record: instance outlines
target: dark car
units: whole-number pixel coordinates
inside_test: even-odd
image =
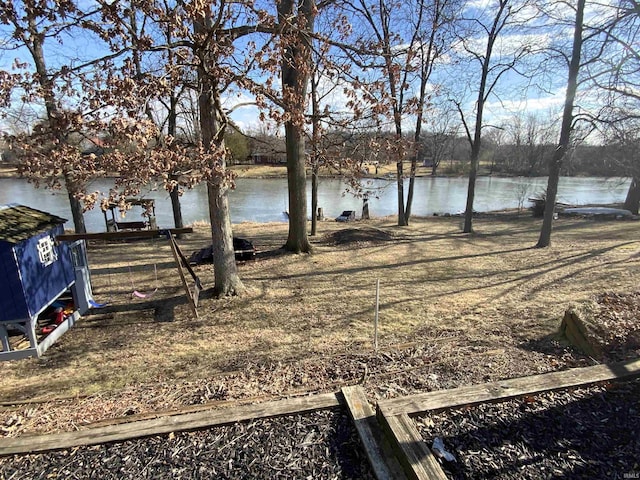
[[[252,242],[246,239],[235,237],[233,237],[233,244],[235,255],[236,260],[251,260],[255,258],[256,250]]]
[[[335,219],[338,222],[345,222],[354,221],[355,219],[355,211],[343,211],[342,214]]]

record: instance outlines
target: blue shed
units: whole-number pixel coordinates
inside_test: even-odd
[[[51,214],[22,205],[11,204],[0,207],[0,341],[2,345],[0,359],[14,359],[40,355],[74,324],[82,312],[77,309],[78,304],[87,305],[82,300],[78,302],[75,286],[78,267],[86,266],[86,255],[83,241],[72,244],[56,241],[57,236],[63,234],[66,220]],[[15,337],[21,340],[22,345],[16,345]],[[52,325],[44,325],[49,319]],[[85,259],[78,263],[77,258]],[[29,344],[24,347],[25,339]]]

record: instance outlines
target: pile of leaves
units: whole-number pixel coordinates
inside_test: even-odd
[[[637,356],[640,351],[640,291],[631,293],[619,293],[607,292],[597,296],[595,300],[595,306],[591,313],[593,319],[590,326],[594,330],[603,347],[606,357],[610,360],[620,360]]]
[[[373,228],[349,228],[333,232],[325,237],[325,242],[330,245],[349,245],[358,244],[362,245],[367,244],[372,244],[391,241],[394,237],[388,232],[381,229]]]

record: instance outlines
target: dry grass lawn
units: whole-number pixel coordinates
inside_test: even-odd
[[[585,301],[602,292],[636,292],[640,265],[640,223],[636,221],[601,221],[561,218],[555,222],[552,248],[534,249],[541,222],[526,215],[498,214],[476,218],[474,235],[460,234],[461,218],[415,218],[410,227],[397,228],[392,217],[348,224],[321,222],[312,255],[289,255],[278,250],[287,237],[287,224],[236,224],[235,235],[252,239],[259,252],[256,260],[238,266],[247,291],[244,296],[217,300],[204,293],[196,320],[189,311],[168,244],[164,240],[121,243],[91,243],[89,253],[96,299],[113,303],[85,317],[41,358],[0,363],[0,400],[6,402],[0,421],[5,435],[75,428],[87,423],[213,401],[253,401],[304,392],[332,391],[347,383],[362,383],[374,397],[386,397],[553,370],[591,362],[554,337],[568,305]],[[187,255],[208,243],[207,226],[198,226],[195,233],[178,242]],[[375,284],[380,279],[379,351],[373,351]],[[132,281],[137,289],[155,289],[154,263],[157,267],[159,291],[149,300],[131,299]],[[212,285],[213,273],[210,265],[195,267],[206,288]]]

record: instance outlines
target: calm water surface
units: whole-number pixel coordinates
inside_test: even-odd
[[[242,179],[237,179],[237,187],[230,195],[231,218],[233,223],[250,222],[286,222],[283,211],[288,210],[286,179]],[[518,207],[519,198],[525,199],[544,191],[547,181],[546,177],[513,177],[509,178],[491,177],[482,177],[477,180],[474,207],[478,212]],[[413,215],[426,216],[435,213],[458,213],[465,209],[468,178],[430,177],[416,178],[413,211]],[[608,179],[563,177],[560,181],[558,201],[571,204],[624,202],[630,180],[621,178]],[[47,211],[66,218],[71,219],[66,193],[35,188],[22,179],[0,179],[0,204],[19,203]],[[322,179],[319,188],[319,206],[323,208],[325,216],[330,218],[338,216],[343,210],[355,210],[359,218],[363,201],[345,192],[346,186],[340,179]],[[374,191],[369,203],[371,216],[397,215],[397,191],[395,181],[377,180],[367,181],[365,187]],[[181,199],[185,225],[200,220],[208,220],[206,187],[200,185],[194,189],[185,192]],[[169,195],[161,189],[148,188],[144,196],[156,199],[156,213],[159,227],[172,227],[173,223]],[[88,231],[105,231],[104,218],[100,209],[85,213]],[[107,192],[110,184],[107,180],[98,180],[91,185],[91,190]],[[127,220],[138,220],[139,211],[135,210],[127,215]],[[310,209],[310,183],[308,189],[308,204]],[[72,228],[72,221],[65,226]]]

